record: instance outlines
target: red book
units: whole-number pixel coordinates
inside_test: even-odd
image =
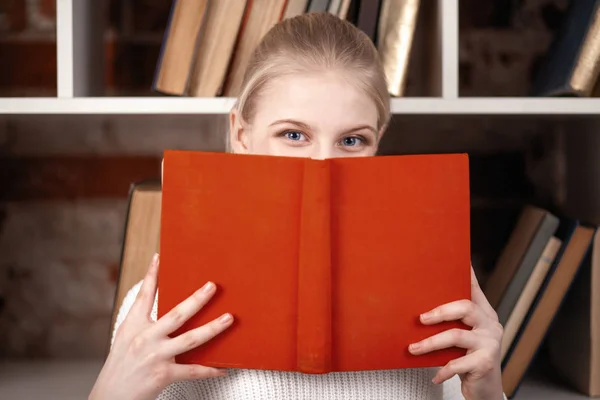
[[[407,350],[409,344],[454,327],[466,328],[461,322],[453,321],[427,327],[419,322],[419,314],[446,303],[470,297],[470,215],[468,157],[463,154],[386,156],[318,160],[303,158],[168,150],[164,154],[163,167],[158,310],[159,318],[209,280],[217,283],[217,293],[209,303],[173,335],[201,325],[229,311],[235,318],[232,326],[209,342],[176,358],[178,362],[228,368],[263,369],[312,373],[439,366],[466,353],[464,349],[452,348],[414,357]]]

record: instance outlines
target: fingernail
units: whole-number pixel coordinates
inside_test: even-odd
[[[431,316],[431,314],[429,313],[424,313],[420,315],[421,320],[424,321],[428,320]]]
[[[159,260],[159,255],[158,253],[154,253],[152,260],[152,264],[155,265],[157,265]]]
[[[202,293],[207,294],[211,293],[214,290],[215,286],[212,282],[208,281],[201,289]]]
[[[419,350],[420,346],[420,344],[418,343],[414,343],[409,346],[409,351],[413,352]]]
[[[225,314],[219,318],[219,322],[223,324],[228,323],[232,318],[231,314],[227,313]]]
[[[438,382],[438,378],[436,377],[435,377],[432,379],[432,383],[436,384],[437,386]]]

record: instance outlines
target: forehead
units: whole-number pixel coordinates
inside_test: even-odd
[[[351,82],[351,78],[332,71],[288,75],[272,79],[265,88],[256,105],[255,122],[259,124],[282,119],[298,119],[311,125],[320,126],[326,125],[333,126],[341,124],[345,127],[350,124],[367,124],[376,127],[377,121],[377,110],[374,103],[358,85]]]

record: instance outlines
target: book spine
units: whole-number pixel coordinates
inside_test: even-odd
[[[531,275],[508,319],[504,327],[504,333],[501,345],[501,360],[503,361],[509,349],[512,344],[516,334],[542,284],[562,245],[562,241],[556,237],[553,236],[548,242]]]
[[[308,10],[308,13],[319,12],[326,12],[328,8],[329,4],[329,0],[312,0],[310,3]]]
[[[381,4],[380,0],[362,0],[360,5],[357,24],[358,28],[368,35],[373,43],[377,43],[377,26],[379,18],[380,8]]]
[[[554,234],[559,225],[559,221],[557,217],[549,213],[547,213],[540,225],[537,232],[527,250],[514,276],[509,283],[499,303],[496,311],[500,322],[504,327],[517,301],[532,273],[549,240]]]
[[[399,97],[404,95],[405,90],[411,51],[415,33],[421,0],[383,0],[382,7],[379,19],[379,28],[377,34],[377,45],[388,84],[388,91],[392,96]]]
[[[297,370],[306,373],[326,373],[331,371],[331,269],[330,222],[331,218],[330,207],[330,174],[329,163],[324,160],[306,159],[304,170],[299,241],[297,342]]]
[[[600,3],[596,0],[578,0],[571,2],[562,26],[544,58],[541,66],[537,72],[532,87],[532,96],[575,96],[586,97],[590,96],[600,73]]]
[[[190,74],[192,69],[198,36],[202,26],[208,4],[208,0],[189,0],[185,1],[173,0],[158,59],[152,86],[153,91],[166,95],[181,96],[186,94]]]

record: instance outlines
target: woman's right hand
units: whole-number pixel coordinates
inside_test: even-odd
[[[109,399],[113,400],[130,399],[138,400],[155,399],[166,386],[173,382],[221,376],[225,374],[222,370],[200,365],[184,365],[175,363],[174,356],[200,346],[232,325],[233,317],[227,313],[204,325],[172,338],[167,336],[180,327],[206,304],[215,292],[215,285],[210,282],[175,307],[156,322],[152,321],[151,314],[156,295],[159,257],[155,255],[137,296],[128,314],[118,329],[110,352],[89,396],[89,400]]]

